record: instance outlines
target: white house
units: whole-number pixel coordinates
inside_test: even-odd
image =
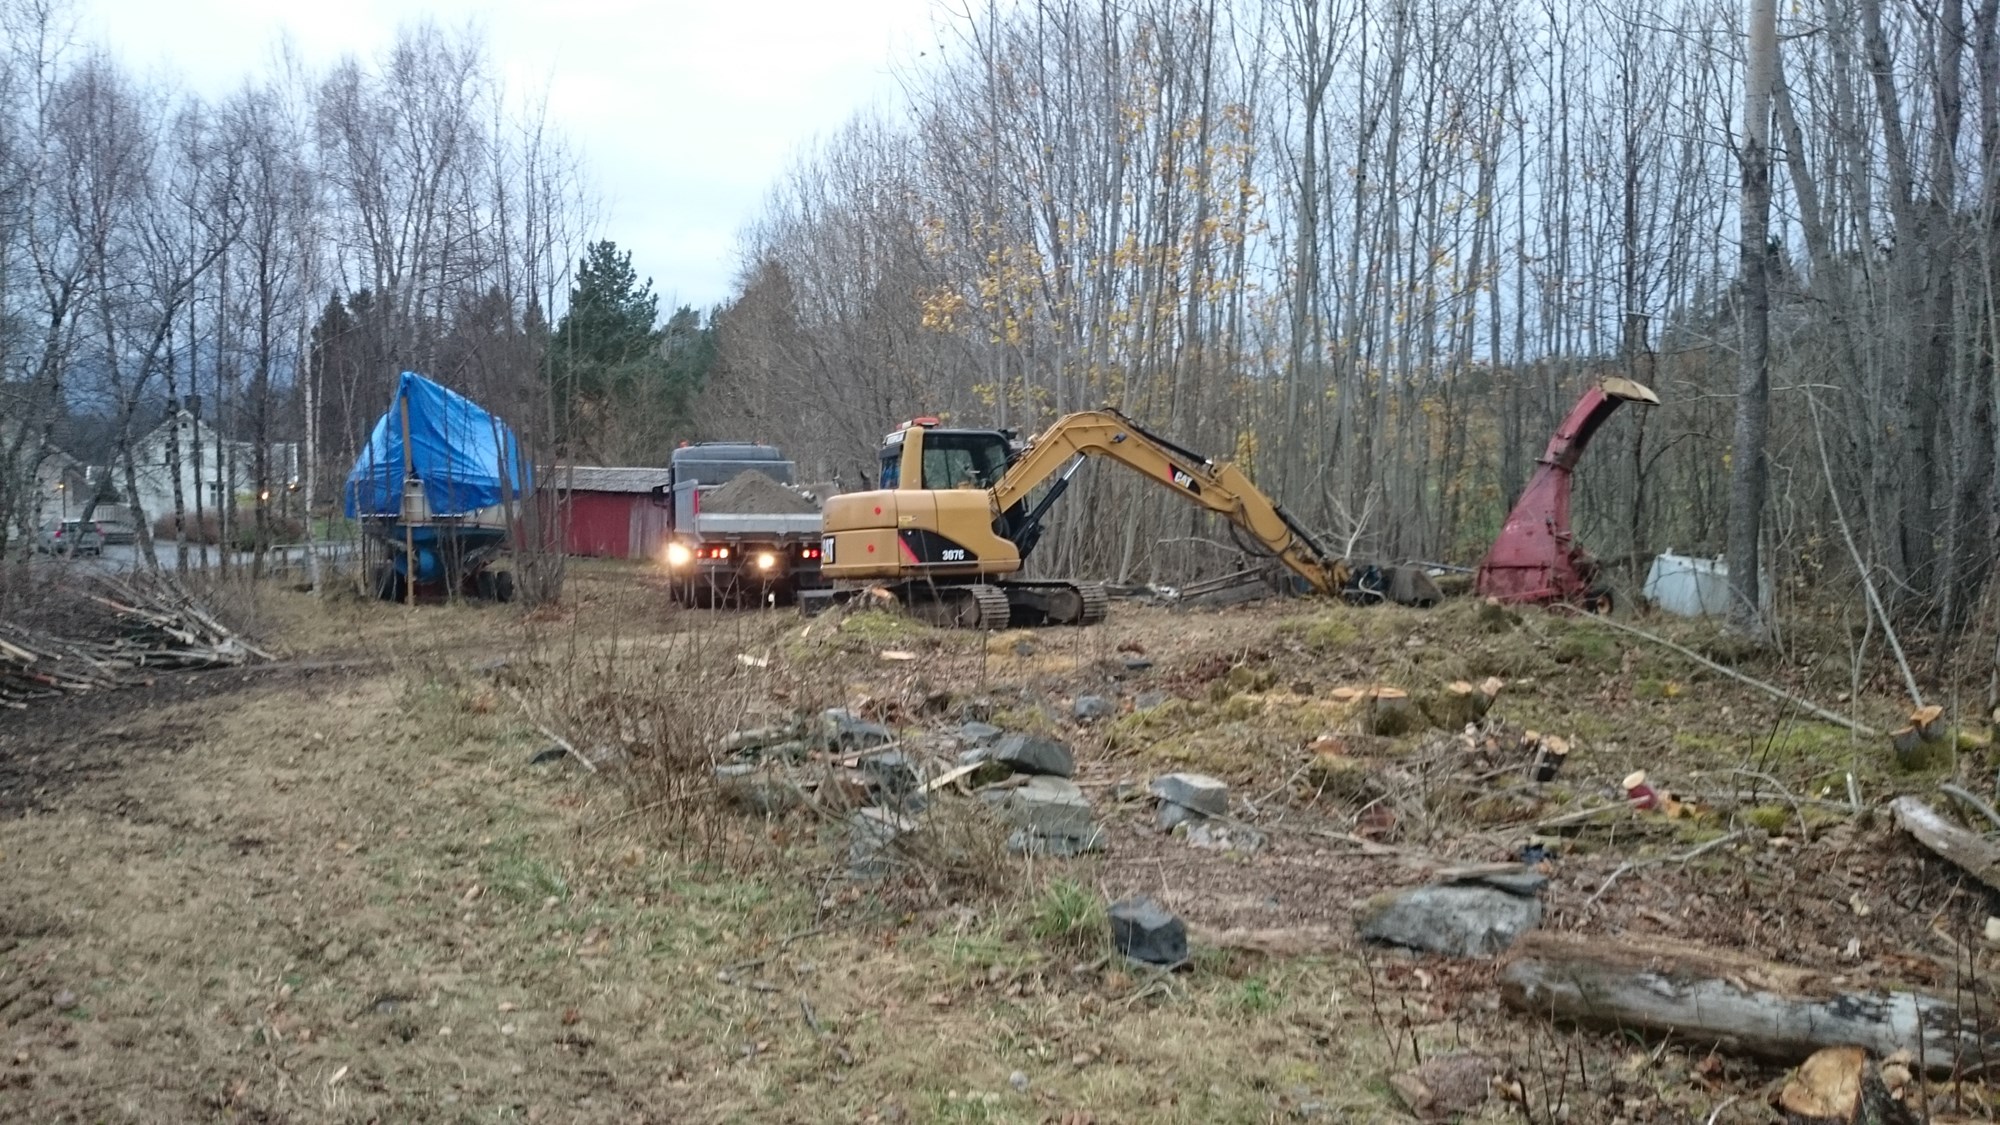
[[[64,451],[44,445],[34,434],[19,445],[17,465],[5,470],[17,486],[26,486],[28,491],[15,497],[15,511],[0,516],[18,523],[17,530],[25,531],[62,518],[67,505],[69,515],[75,515],[87,498],[89,475],[87,467]],[[12,419],[0,418],[0,458],[21,439],[20,423]]]
[[[138,507],[149,522],[174,512],[174,478],[178,467],[183,507],[190,516],[198,510],[216,511],[233,504],[239,510],[255,507],[259,486],[255,443],[227,440],[209,425],[182,410],[138,441],[133,450]],[[268,480],[260,483],[272,491],[273,499],[300,479],[299,449],[297,443],[272,443],[269,447]],[[169,453],[169,434],[177,428],[176,438],[178,458]]]

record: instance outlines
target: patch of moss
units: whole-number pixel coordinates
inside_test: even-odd
[[[1493,676],[1509,679],[1547,675],[1556,670],[1557,666],[1541,642],[1529,631],[1519,630],[1500,637],[1496,637],[1477,644],[1464,653],[1469,679]]]
[[[1262,692],[1271,690],[1276,685],[1278,677],[1275,670],[1239,664],[1231,668],[1222,682],[1227,684],[1231,690],[1239,692]]]
[[[1762,805],[1743,811],[1742,818],[1746,823],[1771,835],[1782,835],[1793,822],[1793,815],[1789,806],[1773,805]]]
[[[1056,721],[1044,708],[1030,704],[993,708],[987,721],[1005,731],[1050,736],[1059,733]]]
[[[931,628],[902,613],[888,610],[867,610],[849,615],[839,622],[838,632],[843,636],[870,642],[885,642],[903,640],[922,635]]]
[[[1222,705],[1221,714],[1225,719],[1237,721],[1247,721],[1261,713],[1262,707],[1259,700],[1248,696],[1236,696],[1227,699]]]
[[[1622,651],[1620,644],[1610,635],[1589,627],[1579,625],[1567,629],[1557,638],[1551,656],[1557,664],[1576,665],[1595,670],[1610,671],[1618,667]]]

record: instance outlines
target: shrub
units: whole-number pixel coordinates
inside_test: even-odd
[[[221,539],[220,513],[203,512],[198,520],[191,514],[183,519],[179,534],[192,544],[216,545]],[[267,518],[265,546],[297,542],[303,539],[305,532],[304,520],[296,517],[281,517],[272,512]],[[230,528],[230,544],[233,549],[247,551],[258,547],[258,531],[254,510],[239,511],[235,525]],[[151,527],[155,541],[174,542],[177,535],[175,518],[170,514],[156,519]]]

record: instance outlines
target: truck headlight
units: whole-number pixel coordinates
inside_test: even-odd
[[[683,544],[676,542],[669,544],[666,550],[666,560],[671,567],[679,567],[687,565],[693,558],[693,552]]]
[[[775,567],[777,560],[775,554],[768,552],[760,552],[756,557],[756,564],[759,570],[768,571]]]

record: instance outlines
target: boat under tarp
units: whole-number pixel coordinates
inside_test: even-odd
[[[531,474],[521,458],[516,436],[504,422],[470,399],[417,373],[403,372],[389,409],[378,419],[348,477],[345,490],[346,512],[387,549],[390,558],[377,575],[377,591],[396,598],[413,572],[418,588],[439,587],[504,599],[512,584],[488,573],[488,566],[504,550],[522,498],[532,487]]]

